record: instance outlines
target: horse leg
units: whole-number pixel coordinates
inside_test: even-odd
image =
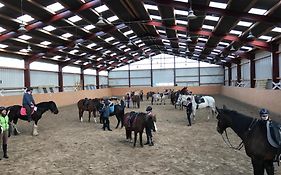
[[[118,122],[117,123],[116,127],[115,128],[117,129],[120,123],[121,118],[120,118],[119,114],[116,114],[116,118]]]
[[[83,114],[84,110],[80,109],[79,110],[79,118],[80,122],[83,122]]]
[[[140,132],[139,135],[140,139],[139,137],[140,141],[140,146],[143,147],[142,136],[142,132]]]
[[[89,115],[88,122],[90,122],[91,114],[91,110],[89,110]]]
[[[37,121],[34,121],[33,125],[33,129],[31,130],[33,130],[32,134],[33,136],[37,136],[39,134],[37,128]]]
[[[18,130],[16,124],[17,126],[18,118],[14,119],[14,121],[12,122],[12,126],[14,129],[14,135],[19,135],[20,133]]]
[[[96,116],[97,118],[96,113],[96,111],[94,109],[93,114],[94,118],[94,122],[97,123]]]
[[[263,160],[262,160],[255,158],[251,158],[252,163],[254,171],[254,175],[264,175],[264,169]]]
[[[274,169],[273,160],[266,160],[268,161],[264,161],[264,165],[267,173],[267,175],[274,175]]]
[[[138,132],[134,131],[134,142],[133,146],[135,147],[136,145],[137,137],[137,133]]]

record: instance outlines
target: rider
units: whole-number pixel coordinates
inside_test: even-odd
[[[8,115],[6,115],[10,112],[9,111],[7,112],[6,108],[2,106],[0,108],[0,142],[2,139],[3,146],[2,144],[3,153],[4,153],[3,157],[7,159],[8,158],[9,158],[7,154],[7,148],[8,136],[9,122]],[[0,159],[1,161],[1,157]]]
[[[30,122],[32,119],[31,115],[32,109],[33,108],[35,107],[35,102],[32,95],[33,88],[29,87],[26,90],[26,91],[23,96],[22,106],[23,104],[23,106],[26,110],[28,122]]]
[[[263,108],[259,111],[259,113],[261,120],[268,121],[270,120],[269,115],[269,111],[267,109]]]
[[[147,143],[146,141],[145,145],[149,144],[147,145],[152,146],[154,145],[152,138],[153,137],[152,134],[151,129],[153,128],[151,128],[147,126],[146,125],[145,129],[147,137]],[[152,113],[152,107],[150,106],[149,105],[146,109],[146,110],[148,117],[151,117],[156,115]]]

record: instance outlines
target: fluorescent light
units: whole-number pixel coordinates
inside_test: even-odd
[[[170,40],[164,39],[161,40],[164,42],[170,42]]]
[[[281,27],[276,27],[272,29],[273,32],[277,32],[281,33]]]
[[[28,22],[27,23],[34,20],[34,18],[29,15],[25,14],[26,15],[23,15],[17,18],[19,20],[24,22]]]
[[[99,13],[109,10],[109,8],[105,5],[103,5],[94,9]]]
[[[207,38],[203,38],[199,37],[198,40],[206,42],[208,39]]]
[[[248,27],[249,27],[253,24],[251,22],[241,21],[239,21],[237,25]]]
[[[39,44],[45,45],[46,45],[46,46],[51,44],[52,43],[48,41],[44,41]]]
[[[141,47],[145,45],[144,43],[140,44],[139,43],[138,47]]]
[[[232,30],[228,33],[239,35],[243,32],[242,31],[234,30]]]
[[[75,49],[73,50],[72,50],[68,53],[73,54],[74,54],[80,51]]]
[[[97,45],[96,43],[92,43],[88,45],[85,47],[91,48]]]
[[[97,51],[103,49],[103,47],[99,47],[99,48],[94,49]]]
[[[268,41],[272,39],[272,37],[263,35],[258,38],[264,40]]]
[[[32,38],[31,36],[26,35],[22,35],[17,38],[19,38],[24,40],[28,40]]]
[[[268,10],[256,8],[251,8],[248,12],[248,13],[260,15],[265,15],[265,12]]]
[[[7,48],[8,46],[9,45],[1,44],[0,42],[0,48]]]
[[[179,24],[187,25],[187,21],[180,20],[176,20],[176,23]]]
[[[108,37],[110,38],[106,38],[105,41],[107,42],[111,41],[115,39],[114,37]]]
[[[5,31],[7,30],[1,27],[0,28],[0,33],[4,31]]]
[[[173,0],[175,1],[188,3],[188,0]]]
[[[253,48],[252,47],[244,46],[243,46],[239,49],[252,50]]]
[[[123,45],[118,48],[121,49],[122,49],[126,47],[127,46]]]
[[[219,53],[215,52],[211,52],[211,54],[217,55]]]
[[[223,42],[219,42],[219,45],[223,45],[228,46],[229,44],[230,43]]]
[[[114,45],[121,43],[118,41],[113,43],[111,44]]]
[[[178,10],[174,10],[174,13],[178,15],[188,16],[188,11]]]
[[[219,17],[207,15],[205,18],[205,20],[218,21],[219,19]]]
[[[0,3],[0,7],[1,9],[4,5],[5,4]]]
[[[50,32],[51,31],[55,30],[56,28],[50,25],[43,27],[43,29]]]
[[[154,10],[158,11],[158,7],[154,5],[144,4],[144,7],[147,9]]]
[[[73,16],[67,19],[74,23],[83,19],[77,15]]]
[[[110,22],[111,22],[115,21],[119,19],[116,15],[113,16],[106,19]]]
[[[130,37],[130,39],[133,39],[137,37],[135,34],[134,36]]]
[[[88,25],[84,27],[84,29],[89,30],[94,29],[96,27],[93,25]]]
[[[162,30],[158,30],[159,33],[164,33],[165,35],[166,31]]]
[[[64,5],[63,7],[59,2],[55,2],[57,3],[54,3],[46,7],[47,9],[53,12],[56,12],[60,10],[64,9]]]
[[[70,36],[74,36],[73,35],[69,33],[66,33],[62,35],[62,37],[67,38],[72,37]]]
[[[223,9],[224,9],[228,6],[227,5],[226,3],[222,3],[210,1],[210,2],[209,6],[212,7]]]
[[[61,59],[61,56],[57,56],[59,55],[52,57],[49,59],[55,60],[59,60],[60,57]]]
[[[207,25],[203,25],[202,28],[207,29],[213,30],[214,28],[214,26]]]
[[[161,20],[161,16],[154,15],[150,15],[150,16],[152,19]]]
[[[130,29],[129,31],[122,33],[126,36],[130,34],[135,33],[131,30]]]
[[[186,37],[186,34],[179,34],[181,33],[177,34],[179,37]]]

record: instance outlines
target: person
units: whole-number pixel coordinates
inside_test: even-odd
[[[32,110],[35,106],[35,102],[32,95],[33,88],[29,87],[26,90],[26,91],[23,96],[22,106],[23,104],[23,106],[26,110],[27,118],[29,123],[32,119],[31,115],[32,111]]]
[[[7,159],[9,158],[7,154],[7,149],[8,135],[9,123],[9,119],[7,113],[9,113],[9,111],[7,112],[5,107],[1,106],[0,109],[0,131],[1,129],[0,134],[0,140],[2,140],[3,157]],[[0,159],[1,161],[1,157]]]
[[[190,96],[189,98],[188,96],[186,104],[184,106],[186,107],[186,111],[188,122],[189,123],[188,126],[191,126],[192,122],[191,121],[192,108],[192,104]]]
[[[130,95],[131,94],[127,93],[125,99],[125,100],[127,104],[127,108],[131,107],[129,106],[130,104]]]
[[[270,120],[269,115],[269,111],[267,109],[263,108],[259,111],[259,113],[261,120],[268,121]]]
[[[110,105],[109,101],[105,101],[104,104],[105,104],[102,110],[101,109],[101,113],[103,121],[103,127],[102,127],[105,132],[106,127],[109,131],[112,131],[110,128],[109,114],[110,115],[109,103]]]
[[[147,143],[146,141],[145,145],[153,146],[154,144],[154,143],[152,139],[153,136],[151,131],[152,129],[151,127],[147,126],[146,125],[145,129],[147,137]],[[152,108],[151,106],[147,106],[146,110],[148,117],[151,117],[156,115],[152,113]]]

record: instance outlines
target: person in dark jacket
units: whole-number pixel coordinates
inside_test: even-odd
[[[101,113],[103,121],[103,130],[107,129],[106,128],[110,131],[113,131],[110,129],[110,125],[109,116],[110,114],[109,103],[110,105],[109,101],[105,101],[103,109],[102,108]]]
[[[153,138],[152,131],[151,132],[152,128],[148,126],[146,126],[145,129],[147,137],[147,142],[143,145],[147,145],[152,146],[154,145],[153,139],[151,138]],[[151,106],[147,106],[146,110],[148,117],[152,117],[157,115],[152,112],[152,108]],[[156,129],[155,127],[154,129]]]
[[[10,112],[9,111],[7,112],[6,108],[1,106],[0,109],[0,143],[2,140],[2,144],[3,154],[4,152],[3,157],[7,159],[9,158],[7,154],[7,148],[8,136],[9,122],[8,115],[6,115]],[[1,157],[0,159],[1,161]]]
[[[188,122],[189,123],[188,126],[191,126],[192,122],[191,121],[192,108],[192,104],[191,99],[189,96],[187,99],[187,102],[185,106],[186,107],[186,111]]]
[[[29,86],[26,90],[26,91],[23,96],[22,106],[23,104],[23,106],[26,110],[28,122],[30,122],[32,119],[31,114],[32,110],[35,106],[35,102],[33,98],[32,93],[33,89],[30,87]]]

